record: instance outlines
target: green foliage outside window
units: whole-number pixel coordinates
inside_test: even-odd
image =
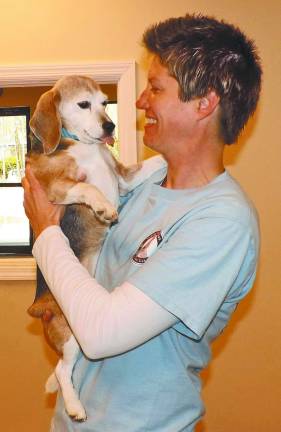
[[[6,158],[4,162],[5,166],[6,167],[3,167],[3,162],[4,161],[0,160],[0,176],[3,176],[3,170],[8,176],[9,171],[18,169],[17,168],[17,161],[16,156],[11,156],[7,158]],[[4,170],[2,169],[4,168]]]

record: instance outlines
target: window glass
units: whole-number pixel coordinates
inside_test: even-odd
[[[30,238],[29,223],[25,215],[22,203],[23,201],[23,189],[20,187],[1,187],[0,190],[0,245],[3,246],[7,246],[13,248],[17,246],[25,247],[29,246]]]
[[[0,108],[0,253],[13,253],[18,254],[31,252],[31,233],[28,220],[25,215],[23,207],[23,190],[21,186],[21,179],[24,173],[25,159],[25,155],[29,147],[29,125],[30,112],[29,107],[11,107],[7,108]]]
[[[15,108],[15,110],[11,109],[0,109],[0,183],[20,183],[24,169],[25,159],[25,155],[27,151],[27,122],[28,120],[26,115],[16,115],[19,108]],[[12,115],[13,111],[15,115]]]

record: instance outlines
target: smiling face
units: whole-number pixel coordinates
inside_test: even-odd
[[[149,70],[147,86],[138,99],[136,104],[137,108],[144,110],[145,112],[146,123],[144,129],[144,143],[152,149],[159,152],[168,157],[171,152],[175,150],[175,147],[184,149],[188,138],[192,135],[195,124],[195,114],[194,116],[195,105],[194,101],[186,102],[182,102],[179,98],[179,87],[176,79],[169,75],[168,69],[162,65],[157,57],[154,57]]]

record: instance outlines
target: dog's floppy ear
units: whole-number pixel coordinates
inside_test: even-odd
[[[61,136],[61,129],[62,125],[58,109],[58,105],[60,101],[60,95],[57,90],[51,89],[45,93],[41,96],[38,102],[34,113],[30,121],[30,127],[35,136],[42,142],[43,148],[45,154],[49,154],[53,152],[57,147],[59,143]]]

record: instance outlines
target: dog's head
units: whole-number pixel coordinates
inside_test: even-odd
[[[112,144],[113,140],[112,136],[115,126],[104,110],[107,103],[107,98],[95,81],[89,77],[81,76],[66,76],[58,81],[52,89],[42,95],[39,100],[30,122],[30,127],[33,132],[42,142],[45,154],[49,154],[53,152],[59,144],[61,136],[62,126],[71,134],[76,136],[81,141],[88,144],[97,143],[105,143]]]

